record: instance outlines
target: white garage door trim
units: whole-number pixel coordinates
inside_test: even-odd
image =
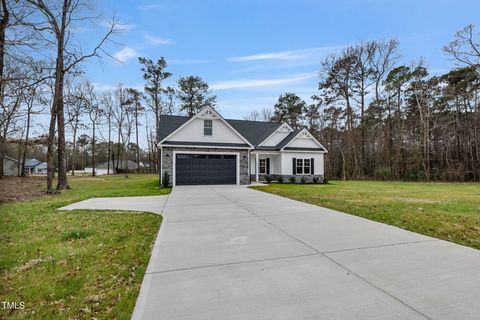
[[[172,158],[173,165],[173,173],[172,186],[176,186],[176,155],[179,154],[207,154],[216,155],[214,154],[223,155],[236,155],[236,184],[240,186],[240,153],[238,152],[217,152],[195,151],[182,151],[178,150],[180,151],[173,151],[173,160]]]

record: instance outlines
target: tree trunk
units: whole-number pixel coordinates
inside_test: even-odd
[[[22,159],[21,169],[21,173],[20,175],[21,177],[25,177],[26,176],[25,169],[25,165],[27,154],[28,145],[29,135],[30,126],[31,114],[31,105],[29,105],[27,112],[27,116],[26,131],[24,147]],[[33,97],[30,98],[33,100]],[[33,105],[33,101],[31,101],[32,103]]]
[[[70,1],[64,0],[63,4],[62,19],[60,29],[56,35],[57,39],[57,54],[55,76],[55,85],[54,102],[56,113],[58,129],[58,144],[57,148],[58,158],[58,177],[57,190],[69,189],[66,168],[66,150],[65,130],[64,107],[64,80],[65,68],[64,70],[65,31],[67,27],[67,21],[68,9],[70,5]]]
[[[73,176],[75,175],[75,171],[76,163],[75,164],[76,159],[75,155],[76,149],[76,138],[77,128],[76,125],[73,131],[73,142],[71,160],[71,168],[72,172],[71,175]]]
[[[117,160],[115,168],[115,173],[118,173],[119,169],[119,166],[121,147],[120,141],[121,137],[121,126],[119,125],[118,135],[117,142]]]
[[[95,146],[96,142],[95,137],[95,122],[93,122],[92,125],[92,176],[95,177],[96,175],[95,158]]]
[[[110,174],[110,166],[111,148],[111,115],[109,111],[108,120],[108,141],[107,160],[107,175]],[[113,162],[112,163],[113,165]]]
[[[135,121],[136,139],[136,159],[137,165],[136,172],[139,173],[140,169],[140,152],[139,143],[138,124],[138,106],[136,102],[135,107]]]
[[[56,119],[56,114],[55,103],[53,103],[52,106],[50,121],[48,137],[47,142],[47,193],[52,193],[53,189],[52,184],[53,186],[54,172],[54,150]]]
[[[2,16],[0,22],[0,105],[3,106],[4,104],[4,90],[5,86],[4,79],[4,67],[5,49],[6,31],[9,21],[9,11],[7,7],[7,0],[2,0],[1,3],[1,8],[0,6]],[[6,144],[6,135],[2,135],[0,138],[0,179],[3,179],[4,169],[5,146]]]

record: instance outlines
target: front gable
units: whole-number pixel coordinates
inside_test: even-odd
[[[235,144],[239,145],[241,144],[251,146],[249,142],[243,137],[232,127],[224,119],[219,113],[212,108],[208,107],[203,109],[196,115],[182,125],[160,142],[160,144],[168,142],[170,144],[177,142],[181,142],[183,143],[190,142],[198,144],[198,143],[229,144]],[[212,120],[212,135],[204,135],[204,120]]]
[[[308,149],[319,149],[319,151],[323,151],[326,152],[326,150],[309,132],[305,129],[304,129],[298,133],[293,139],[282,148],[282,150]]]
[[[288,124],[284,123],[279,127],[279,128],[266,139],[261,143],[260,142],[259,146],[268,147],[272,147],[276,146],[287,137],[290,133],[294,131]]]

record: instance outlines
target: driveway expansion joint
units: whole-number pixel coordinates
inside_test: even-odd
[[[313,319],[317,318],[352,319],[475,319],[480,309],[475,299],[480,287],[477,270],[480,265],[480,254],[474,250],[352,215],[320,207],[312,208],[287,198],[236,186],[189,186],[174,188],[162,207],[164,217],[131,319],[156,319],[160,316],[173,320],[198,319],[220,320],[230,318],[241,319]]]
[[[438,239],[427,239],[423,240],[411,241],[395,243],[379,245],[375,246],[371,246],[352,248],[342,249],[338,250],[328,251],[323,251],[319,253],[324,254],[326,254],[324,255],[342,252],[356,251],[363,250],[373,249],[377,248],[390,247],[405,245],[420,243],[437,241],[441,241]]]
[[[315,256],[322,255],[319,253],[311,253],[307,254],[297,255],[281,257],[277,257],[261,259],[248,260],[233,262],[216,264],[200,266],[185,268],[172,269],[160,271],[148,272],[144,273],[150,275],[177,272],[193,270],[211,268],[226,266],[246,264],[253,263],[268,261],[285,260],[306,257],[311,256]]]
[[[334,263],[341,268],[370,286],[378,290],[384,294],[387,295],[398,302],[419,315],[428,320],[433,319],[408,304],[400,298],[372,283],[365,278],[354,272],[345,266],[338,262],[333,258],[322,252],[318,250],[312,246],[292,235],[285,230],[277,226],[271,222],[256,214],[249,209],[242,206],[235,201],[226,197],[220,193],[215,190],[211,188],[214,192],[218,194],[225,199],[228,200],[242,208],[248,211],[253,215],[257,217],[293,239],[297,241],[306,246],[320,255],[326,258]],[[415,241],[418,242],[423,242],[421,241]],[[382,247],[381,245],[377,247]]]

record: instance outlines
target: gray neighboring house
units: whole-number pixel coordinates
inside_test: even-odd
[[[193,117],[161,115],[160,124],[160,140],[158,144],[161,150],[161,177],[166,171],[171,179],[169,185],[248,184],[252,181],[260,181],[265,180],[265,176],[269,175],[276,179],[281,176],[286,182],[291,178],[298,182],[311,182],[316,178],[322,182],[324,178],[324,156],[328,151],[304,128],[295,130],[286,123],[224,119],[214,108],[206,107]]]
[[[29,159],[25,161],[25,170],[26,174],[46,174],[47,172],[47,164],[46,162],[42,162],[36,159]]]
[[[19,161],[13,158],[6,156],[4,156],[3,165],[3,175],[6,176],[18,176],[19,174],[19,166],[21,165]]]

